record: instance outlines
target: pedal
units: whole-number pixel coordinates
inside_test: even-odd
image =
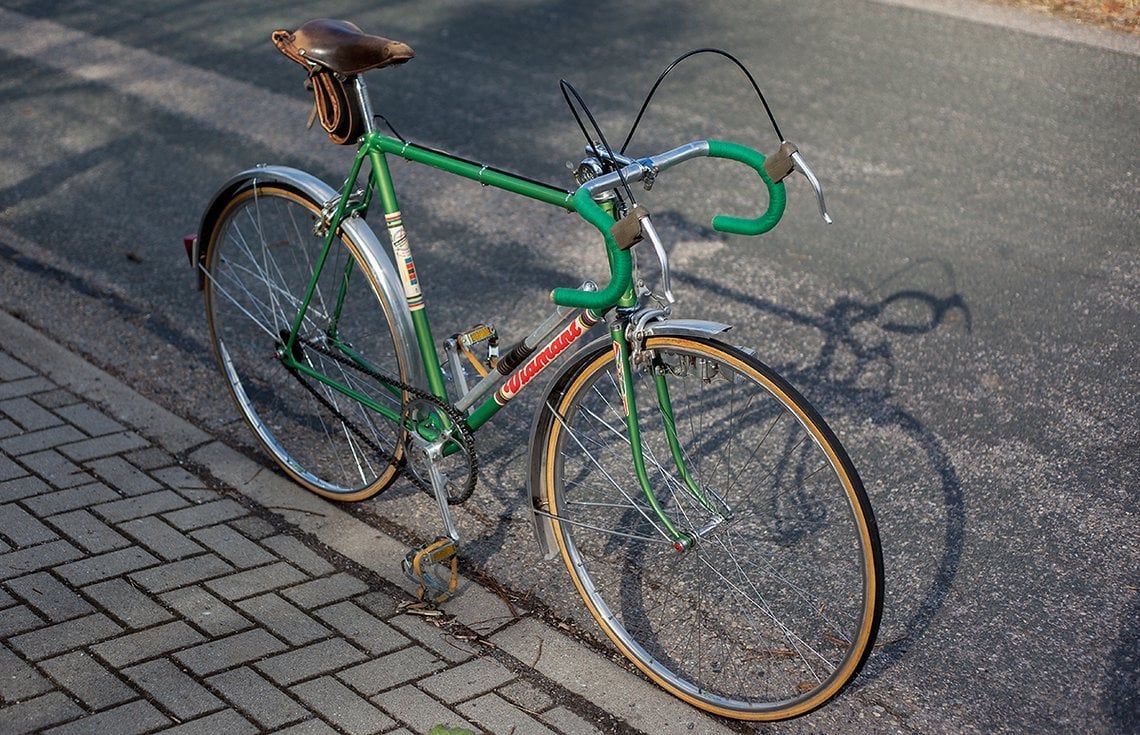
[[[440,537],[433,541],[412,549],[406,554],[402,565],[405,576],[414,583],[419,585],[416,598],[435,605],[444,602],[456,593],[458,580],[458,544],[448,537]]]
[[[481,375],[486,376],[486,368],[495,368],[499,357],[497,332],[494,326],[479,324],[466,332],[456,335],[456,339],[461,350],[468,359]],[[483,341],[487,342],[487,357],[485,363],[479,360],[472,351],[473,347]]]

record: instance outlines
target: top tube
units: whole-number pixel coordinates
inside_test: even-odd
[[[492,186],[571,210],[573,206],[571,202],[572,192],[524,177],[460,158],[451,154],[430,149],[407,141],[403,141],[376,133],[370,133],[366,139],[366,146],[377,147],[382,151],[476,181],[484,185]]]

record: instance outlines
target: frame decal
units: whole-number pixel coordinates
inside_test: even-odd
[[[385,221],[391,241],[397,268],[400,274],[409,310],[414,311],[425,309],[425,302],[419,284],[414,262],[406,233],[403,227],[401,212],[396,212],[385,215]]]
[[[494,395],[494,399],[500,406],[504,406],[524,388],[536,376],[600,320],[587,310],[581,314],[510,376],[505,383]]]

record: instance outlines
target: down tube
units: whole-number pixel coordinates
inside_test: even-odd
[[[601,321],[601,316],[592,310],[585,310],[514,371],[500,388],[474,411],[468,419],[468,425],[473,430],[478,429],[520,392],[540,373],[588,332],[591,327]]]

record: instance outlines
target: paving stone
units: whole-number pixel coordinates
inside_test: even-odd
[[[277,731],[277,735],[337,735],[337,731],[323,721],[318,719],[312,719]],[[393,731],[390,735],[400,735],[399,731]]]
[[[55,409],[55,413],[67,420],[67,422],[77,427],[90,436],[95,437],[124,431],[124,427],[90,404],[82,403],[76,404]]]
[[[110,522],[119,523],[139,517],[161,513],[186,506],[187,501],[170,490],[163,490],[143,495],[119,499],[112,502],[92,506],[93,511]]]
[[[447,665],[431,652],[419,647],[414,646],[372,660],[338,673],[337,677],[367,697],[413,680],[417,680],[444,668]]]
[[[170,720],[148,702],[141,700],[136,700],[108,710],[89,715],[81,719],[44,731],[44,735],[88,735],[110,733],[118,735],[134,735],[148,732],[169,724]]]
[[[0,709],[0,720],[6,734],[19,735],[23,733],[42,732],[46,727],[82,716],[84,712],[80,707],[64,694],[56,690]]]
[[[161,484],[119,456],[112,456],[88,462],[87,466],[107,484],[124,495],[135,496],[157,491],[162,489]]]
[[[260,541],[277,533],[273,525],[264,519],[251,515],[240,517],[226,522],[229,526],[237,530],[248,538]],[[269,546],[287,559],[292,560],[288,555],[282,553],[274,547]],[[296,565],[307,571],[303,564],[297,563]]]
[[[160,468],[173,465],[177,462],[169,453],[158,447],[147,447],[142,449],[126,452],[123,456],[127,461],[145,471],[151,471]]]
[[[344,572],[340,572],[331,576],[313,580],[283,591],[282,595],[303,608],[312,608],[346,599],[362,593],[368,591],[368,585],[358,578]]]
[[[5,414],[19,425],[26,431],[33,431],[57,426],[63,422],[58,416],[42,407],[28,397],[21,397],[0,401],[0,413]]]
[[[66,488],[90,482],[92,477],[88,472],[54,450],[47,450],[40,452],[21,456],[21,463],[57,488]]]
[[[171,561],[205,552],[204,548],[189,538],[181,531],[174,528],[157,516],[145,516],[118,525],[119,529],[128,534],[141,544],[164,560]]]
[[[488,692],[514,679],[515,674],[498,662],[488,658],[478,658],[439,673],[419,682],[418,686],[425,691],[436,696],[444,702],[450,704],[469,699]]]
[[[258,733],[259,729],[233,710],[224,710],[162,731],[163,735],[216,735],[221,732],[227,735],[241,735]]]
[[[10,606],[15,604],[15,599],[10,595],[2,588],[0,588],[0,609]]]
[[[9,382],[25,378],[32,377],[36,375],[35,371],[6,352],[0,352],[0,382]]]
[[[307,613],[299,609],[275,594],[269,593],[238,602],[237,606],[249,616],[280,638],[293,645],[305,644],[330,636],[330,630]]]
[[[30,659],[39,660],[47,658],[106,639],[121,632],[123,628],[102,613],[95,613],[84,617],[52,625],[11,637],[8,641],[8,645]]]
[[[14,457],[55,447],[59,445],[84,439],[85,435],[76,428],[66,425],[28,432],[0,440],[0,450]],[[0,393],[4,392],[0,385]]]
[[[24,433],[23,429],[14,422],[5,418],[0,418],[0,439],[2,439]]]
[[[373,591],[353,598],[353,602],[382,619],[389,619],[397,613],[397,600],[389,593]]]
[[[84,651],[77,651],[43,661],[38,664],[43,671],[90,709],[98,710],[138,698],[138,694],[130,687],[88,653]]]
[[[404,615],[391,618],[389,622],[392,626],[401,631],[415,642],[429,649],[439,657],[454,663],[459,663],[468,659],[475,655],[475,650],[468,645],[457,641],[439,628],[418,617]]]
[[[315,643],[293,650],[273,656],[257,663],[255,667],[276,683],[282,685],[289,685],[308,678],[339,670],[364,659],[366,655],[343,639],[336,638]]]
[[[309,712],[277,687],[248,667],[241,667],[210,677],[207,681],[212,688],[231,704],[265,728],[275,730],[287,724],[310,716]]]
[[[257,544],[226,525],[216,525],[191,532],[191,537],[234,565],[239,568],[247,568],[272,562],[277,558]]]
[[[286,645],[263,629],[254,629],[211,641],[177,653],[174,657],[196,674],[202,675],[211,674],[259,659],[285,649]]]
[[[55,384],[46,378],[34,375],[24,378],[0,383],[0,400],[21,396],[34,394],[52,390],[56,388]]]
[[[0,536],[4,536],[16,547],[25,547],[57,539],[57,534],[15,503],[0,504]]]
[[[131,546],[75,561],[55,568],[56,573],[74,586],[82,586],[113,577],[118,576],[159,564],[159,560],[148,552],[138,546]]]
[[[7,583],[9,589],[29,605],[37,610],[50,622],[59,622],[94,612],[94,608],[85,600],[70,588],[64,585],[49,573],[39,572],[34,574],[10,580]]]
[[[66,562],[84,556],[82,552],[63,539],[23,549],[0,554],[0,580],[11,578]]]
[[[5,454],[0,454],[0,481],[7,481],[18,477],[22,477],[27,474],[26,470]],[[10,436],[11,434],[0,431],[0,437]],[[1,495],[0,499],[3,499]]]
[[[129,575],[131,579],[152,593],[159,593],[196,583],[232,572],[233,567],[211,553],[187,559],[171,562]]]
[[[218,499],[218,493],[208,488],[200,477],[191,473],[179,466],[170,466],[152,471],[153,476],[195,504],[201,504]]]
[[[150,694],[154,701],[180,721],[186,721],[223,708],[225,704],[208,690],[172,663],[169,659],[163,658],[123,669],[123,673],[138,687]]]
[[[553,706],[555,701],[549,694],[526,679],[519,679],[496,690],[501,696],[525,710],[532,712],[543,712]]]
[[[22,505],[41,518],[86,507],[92,504],[115,500],[119,495],[98,481],[84,485],[40,494],[22,500]]]
[[[96,554],[131,545],[131,541],[83,508],[47,517],[46,522],[70,540],[87,551]]]
[[[104,435],[68,444],[62,444],[58,447],[60,452],[77,462],[107,456],[142,447],[149,444],[148,440],[132,431],[127,431],[119,433]]]
[[[185,530],[190,530],[220,523],[248,514],[247,510],[237,502],[230,499],[224,498],[165,514],[164,518],[176,527]]]
[[[558,735],[554,731],[492,692],[477,699],[458,705],[458,710],[465,716],[491,732],[499,733],[512,732],[518,735]]]
[[[336,571],[332,564],[309,548],[305,544],[295,537],[282,534],[262,539],[261,543],[312,576],[321,577],[329,575]]]
[[[205,637],[183,621],[177,620],[154,627],[131,633],[92,646],[91,650],[109,665],[118,668],[181,649],[189,648],[204,641]]]
[[[44,626],[44,621],[31,609],[23,604],[0,610],[0,639],[6,639],[18,634]]]
[[[292,687],[291,691],[312,709],[325,717],[337,727],[350,735],[368,735],[394,727],[397,723],[372,704],[335,679],[327,676]]]
[[[131,629],[140,629],[171,620],[173,615],[149,596],[138,590],[126,579],[118,578],[102,582],[83,588],[83,593],[98,604],[109,614]]]
[[[542,714],[543,720],[567,735],[603,735],[601,731],[574,712],[563,707],[556,707]]]
[[[404,647],[410,643],[409,639],[370,613],[349,601],[344,601],[315,611],[318,617],[371,655],[379,655]]]
[[[222,636],[248,628],[252,625],[250,621],[216,597],[200,587],[192,586],[174,590],[159,596],[165,603],[176,610],[186,620],[211,636]]]
[[[81,400],[67,389],[57,388],[56,389],[34,394],[32,397],[37,403],[45,408],[52,410],[81,402]]]
[[[477,732],[481,730],[466,720],[458,713],[446,707],[412,685],[408,685],[375,696],[370,699],[389,714],[408,724],[413,731],[425,733],[434,725],[444,723],[453,728],[464,728]],[[492,730],[491,732],[506,733],[510,730]]]
[[[30,698],[55,689],[54,685],[33,668],[4,646],[0,644],[0,702],[14,702]]]
[[[206,586],[224,599],[235,600],[295,584],[306,578],[303,574],[284,561],[240,572],[208,582]]]

